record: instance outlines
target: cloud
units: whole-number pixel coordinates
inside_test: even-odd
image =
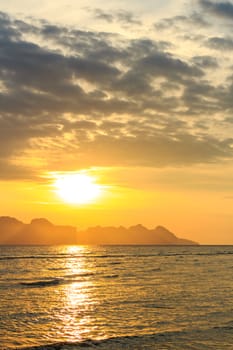
[[[232,84],[229,76],[226,84],[218,84],[207,79],[209,73],[221,68],[217,58],[209,55],[199,54],[189,58],[173,52],[173,42],[143,38],[132,39],[113,34],[54,25],[44,21],[30,22],[14,19],[1,12],[0,19],[0,140],[0,149],[1,169],[5,169],[4,174],[10,178],[17,176],[16,165],[21,164],[18,174],[32,176],[34,170],[30,168],[30,160],[43,159],[43,169],[57,170],[61,166],[68,168],[97,165],[152,166],[157,167],[167,165],[213,162],[232,157],[232,141],[228,133],[223,133],[220,138],[215,132],[223,122],[230,119],[232,108]]]
[[[213,14],[213,15],[221,17],[228,19],[232,19],[233,17],[233,3],[232,3],[228,1],[219,2],[215,2],[207,0],[199,0],[200,5],[206,10]]]
[[[212,137],[198,138],[191,135],[185,134],[176,135],[176,138],[169,137],[155,132],[145,137],[144,131],[138,133],[137,137],[121,137],[120,141],[116,138],[109,136],[99,136],[94,143],[90,142],[84,144],[86,157],[91,159],[94,153],[99,162],[95,165],[126,166],[154,166],[159,167],[171,165],[174,166],[187,165],[205,162],[209,163],[214,162],[222,158],[229,157],[229,148],[233,140],[218,141]],[[111,153],[107,152],[110,148]]]
[[[174,30],[172,29],[180,30],[182,31],[184,27],[185,26],[204,27],[209,27],[210,25],[208,21],[199,13],[195,12],[194,12],[189,15],[190,16],[184,15],[180,15],[168,18],[163,18],[165,19],[160,20],[154,24],[154,28],[158,30]]]
[[[229,50],[227,51],[233,50],[233,39],[229,38],[219,37],[212,37],[208,39],[207,39],[205,43],[209,48],[217,50]]]
[[[114,16],[112,14],[104,12],[103,10],[99,9],[95,9],[94,12],[95,18],[101,20],[103,20],[109,23],[112,23],[114,20]]]
[[[37,171],[29,166],[22,166],[11,161],[5,158],[1,158],[1,155],[0,158],[0,181],[9,180],[31,180],[35,180],[39,182],[41,181],[41,179]]]
[[[216,58],[208,55],[203,55],[205,56],[194,56],[193,59],[192,59],[195,64],[199,65],[199,67],[204,68],[208,68],[210,69],[219,67],[218,62]]]
[[[99,20],[105,21],[109,23],[116,22],[118,22],[124,25],[140,25],[142,24],[140,20],[131,12],[130,11],[122,10],[115,11],[111,13],[103,11],[103,10],[98,8],[93,11],[94,15],[95,18]]]

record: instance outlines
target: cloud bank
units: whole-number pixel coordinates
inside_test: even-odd
[[[2,178],[29,178],[33,176],[35,163],[45,170],[72,169],[91,166],[144,166],[157,167],[169,165],[175,166],[214,162],[233,158],[233,140],[229,131],[232,126],[232,110],[233,76],[232,67],[223,62],[222,57],[213,55],[213,50],[223,50],[223,54],[232,50],[232,37],[199,36],[199,46],[206,46],[206,52],[195,51],[192,55],[181,55],[175,50],[173,40],[161,40],[150,37],[127,38],[110,32],[87,31],[75,28],[60,26],[40,20],[34,22],[13,18],[4,13],[0,13],[0,166]],[[175,17],[158,22],[154,28],[167,30],[169,26],[179,26],[179,36],[186,24],[205,28],[209,26],[199,13],[194,15]],[[112,22],[116,20],[133,25],[140,25],[140,20],[127,12],[118,12],[111,15],[96,9],[95,14],[99,19]],[[227,17],[231,16],[231,4],[227,2],[218,4],[205,0],[199,3],[212,13]],[[214,78],[216,70],[225,74],[225,81],[221,82]]]

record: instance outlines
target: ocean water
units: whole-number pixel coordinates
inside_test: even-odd
[[[0,349],[15,349],[38,346],[44,349],[80,349],[84,347],[88,349],[157,349],[161,350],[170,349],[196,349],[233,350],[233,246],[79,246],[43,246],[7,247],[1,246],[0,251]]]

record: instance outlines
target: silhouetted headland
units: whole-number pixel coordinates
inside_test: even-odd
[[[69,226],[62,226],[54,225],[46,219],[42,218],[37,219],[33,219],[30,224],[26,224],[14,218],[10,217],[2,216],[0,219],[0,244],[31,245],[41,244],[45,245],[68,244],[76,244],[77,240],[77,231],[75,227]]]
[[[76,227],[70,226],[54,225],[46,219],[42,218],[32,220],[30,224],[26,224],[14,218],[6,216],[2,216],[0,219],[0,245],[35,245],[40,244],[45,245],[68,244],[91,244],[95,245],[104,244],[114,245],[121,244],[162,245],[198,245],[198,243],[187,239],[179,238],[163,226],[158,226],[153,229],[148,229],[140,224],[126,228],[122,226],[116,227],[111,226],[107,227],[98,226],[89,228],[82,231],[77,231]]]
[[[154,229],[148,229],[139,223],[138,225],[133,226],[126,228],[122,226],[118,227],[104,227],[98,226],[89,228],[86,230],[78,233],[78,240],[84,244],[99,244],[99,242],[104,242],[104,244],[144,244],[167,245],[195,245],[199,244],[190,240],[178,238],[175,234],[171,232],[162,226],[158,226]]]

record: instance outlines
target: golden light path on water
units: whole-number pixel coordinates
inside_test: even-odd
[[[88,290],[91,288],[92,290],[92,280],[88,279],[89,280],[84,279],[90,275],[86,262],[87,257],[85,256],[88,252],[88,247],[82,246],[66,246],[66,253],[72,257],[65,260],[65,265],[70,274],[69,277],[73,276],[75,279],[80,275],[80,280],[73,283],[66,284],[63,291],[64,293],[64,309],[66,312],[62,314],[62,322],[63,328],[61,332],[67,335],[70,340],[83,340],[88,334],[88,326],[91,320],[90,319],[89,312],[95,302],[90,297]]]

